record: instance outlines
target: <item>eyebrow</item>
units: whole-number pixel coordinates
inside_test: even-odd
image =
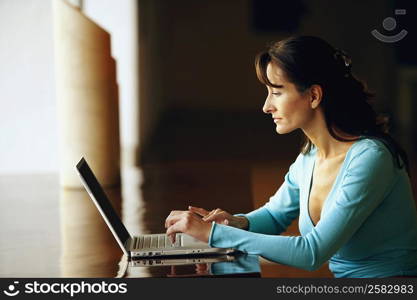
[[[271,88],[275,88],[280,89],[284,88],[284,85],[280,84],[276,85],[274,84],[273,86],[267,85]]]

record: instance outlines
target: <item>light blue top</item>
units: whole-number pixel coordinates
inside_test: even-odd
[[[398,169],[391,154],[384,144],[376,139],[362,138],[354,143],[349,149],[331,190],[323,205],[320,221],[314,227],[308,212],[308,201],[317,149],[313,148],[309,154],[300,154],[291,166],[283,184],[263,207],[244,215],[249,221],[248,231],[224,225],[213,223],[209,239],[209,246],[227,248],[231,247],[252,254],[260,255],[271,261],[308,270],[315,270],[328,261],[330,269],[336,277],[381,277],[417,275],[417,214],[409,179],[405,168]],[[298,215],[301,236],[279,236]]]

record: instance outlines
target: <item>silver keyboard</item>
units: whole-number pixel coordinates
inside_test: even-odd
[[[143,235],[135,237],[133,237],[133,249],[159,248],[168,248],[181,247],[182,245],[182,240],[181,235],[177,234],[176,236],[175,243],[173,244],[172,245],[171,241],[167,235],[163,234],[152,234],[150,235]]]

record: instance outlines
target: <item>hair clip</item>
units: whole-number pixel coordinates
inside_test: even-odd
[[[335,48],[334,58],[337,60],[342,59],[344,64],[345,70],[346,68],[346,72],[344,75],[344,77],[348,77],[351,73],[352,61],[350,57],[347,53],[340,49]]]

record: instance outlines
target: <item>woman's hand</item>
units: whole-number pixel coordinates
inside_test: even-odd
[[[194,213],[190,211],[172,211],[166,219],[165,224],[165,228],[167,228],[166,234],[168,235],[173,243],[175,242],[175,234],[178,232],[182,232],[192,236],[197,239],[207,243],[208,241],[211,229],[211,222],[204,221],[201,217]]]
[[[227,212],[219,208],[211,211],[208,211],[202,208],[195,207],[189,206],[189,211],[191,211],[202,216],[204,221],[209,222],[215,221],[217,223],[231,226],[246,230],[248,227],[248,220],[243,216],[234,216]]]
[[[248,220],[243,216],[234,216],[223,210],[218,208],[211,211],[208,211],[202,208],[189,206],[187,211],[171,211],[170,215],[166,218],[165,223],[166,233],[174,244],[175,240],[175,234],[178,232],[182,232],[194,237],[195,238],[204,242],[208,242],[211,229],[211,222],[213,221],[219,224],[227,225],[246,230],[248,227]]]

